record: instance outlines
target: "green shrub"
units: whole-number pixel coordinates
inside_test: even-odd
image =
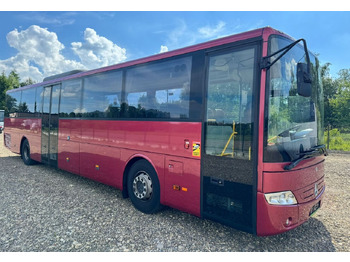
[[[332,150],[350,151],[350,133],[342,133],[336,128],[335,128],[329,131],[330,140],[329,141],[329,149]],[[326,145],[328,142],[328,131],[325,131],[325,139]]]

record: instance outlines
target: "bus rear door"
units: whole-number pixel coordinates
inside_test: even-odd
[[[45,87],[44,86],[43,93],[43,108],[42,119],[41,154],[41,162],[57,167],[58,141],[58,111],[59,101],[60,85],[54,85]]]

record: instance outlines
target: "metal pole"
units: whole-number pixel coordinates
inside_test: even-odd
[[[327,134],[327,148],[329,151],[330,137],[330,124],[328,124],[328,128],[326,129],[328,129]]]

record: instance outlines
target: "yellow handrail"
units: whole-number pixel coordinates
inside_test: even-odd
[[[232,147],[232,157],[234,157],[234,135],[238,134],[237,133],[236,131],[235,133],[235,121],[233,121],[233,130],[231,135],[230,136],[230,137],[227,142],[221,154],[219,155],[222,156],[227,155],[231,155],[231,154],[225,154],[225,152],[231,140],[231,138],[233,143]]]
[[[268,144],[269,143],[273,140],[278,138],[278,136],[275,136],[267,140]]]

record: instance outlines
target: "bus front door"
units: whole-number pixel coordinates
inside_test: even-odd
[[[44,87],[43,94],[43,102],[42,125],[41,148],[41,162],[57,167],[58,141],[58,111],[59,99],[60,85],[50,86]]]
[[[254,233],[256,221],[256,178],[254,148],[255,141],[253,121],[254,117],[253,108],[255,98],[254,93],[256,89],[256,60],[257,46],[251,45],[247,47],[242,47],[208,54],[207,89],[206,118],[204,124],[204,148],[201,161],[202,172],[201,189],[202,194],[201,201],[201,209],[203,218],[209,218],[242,230]]]

